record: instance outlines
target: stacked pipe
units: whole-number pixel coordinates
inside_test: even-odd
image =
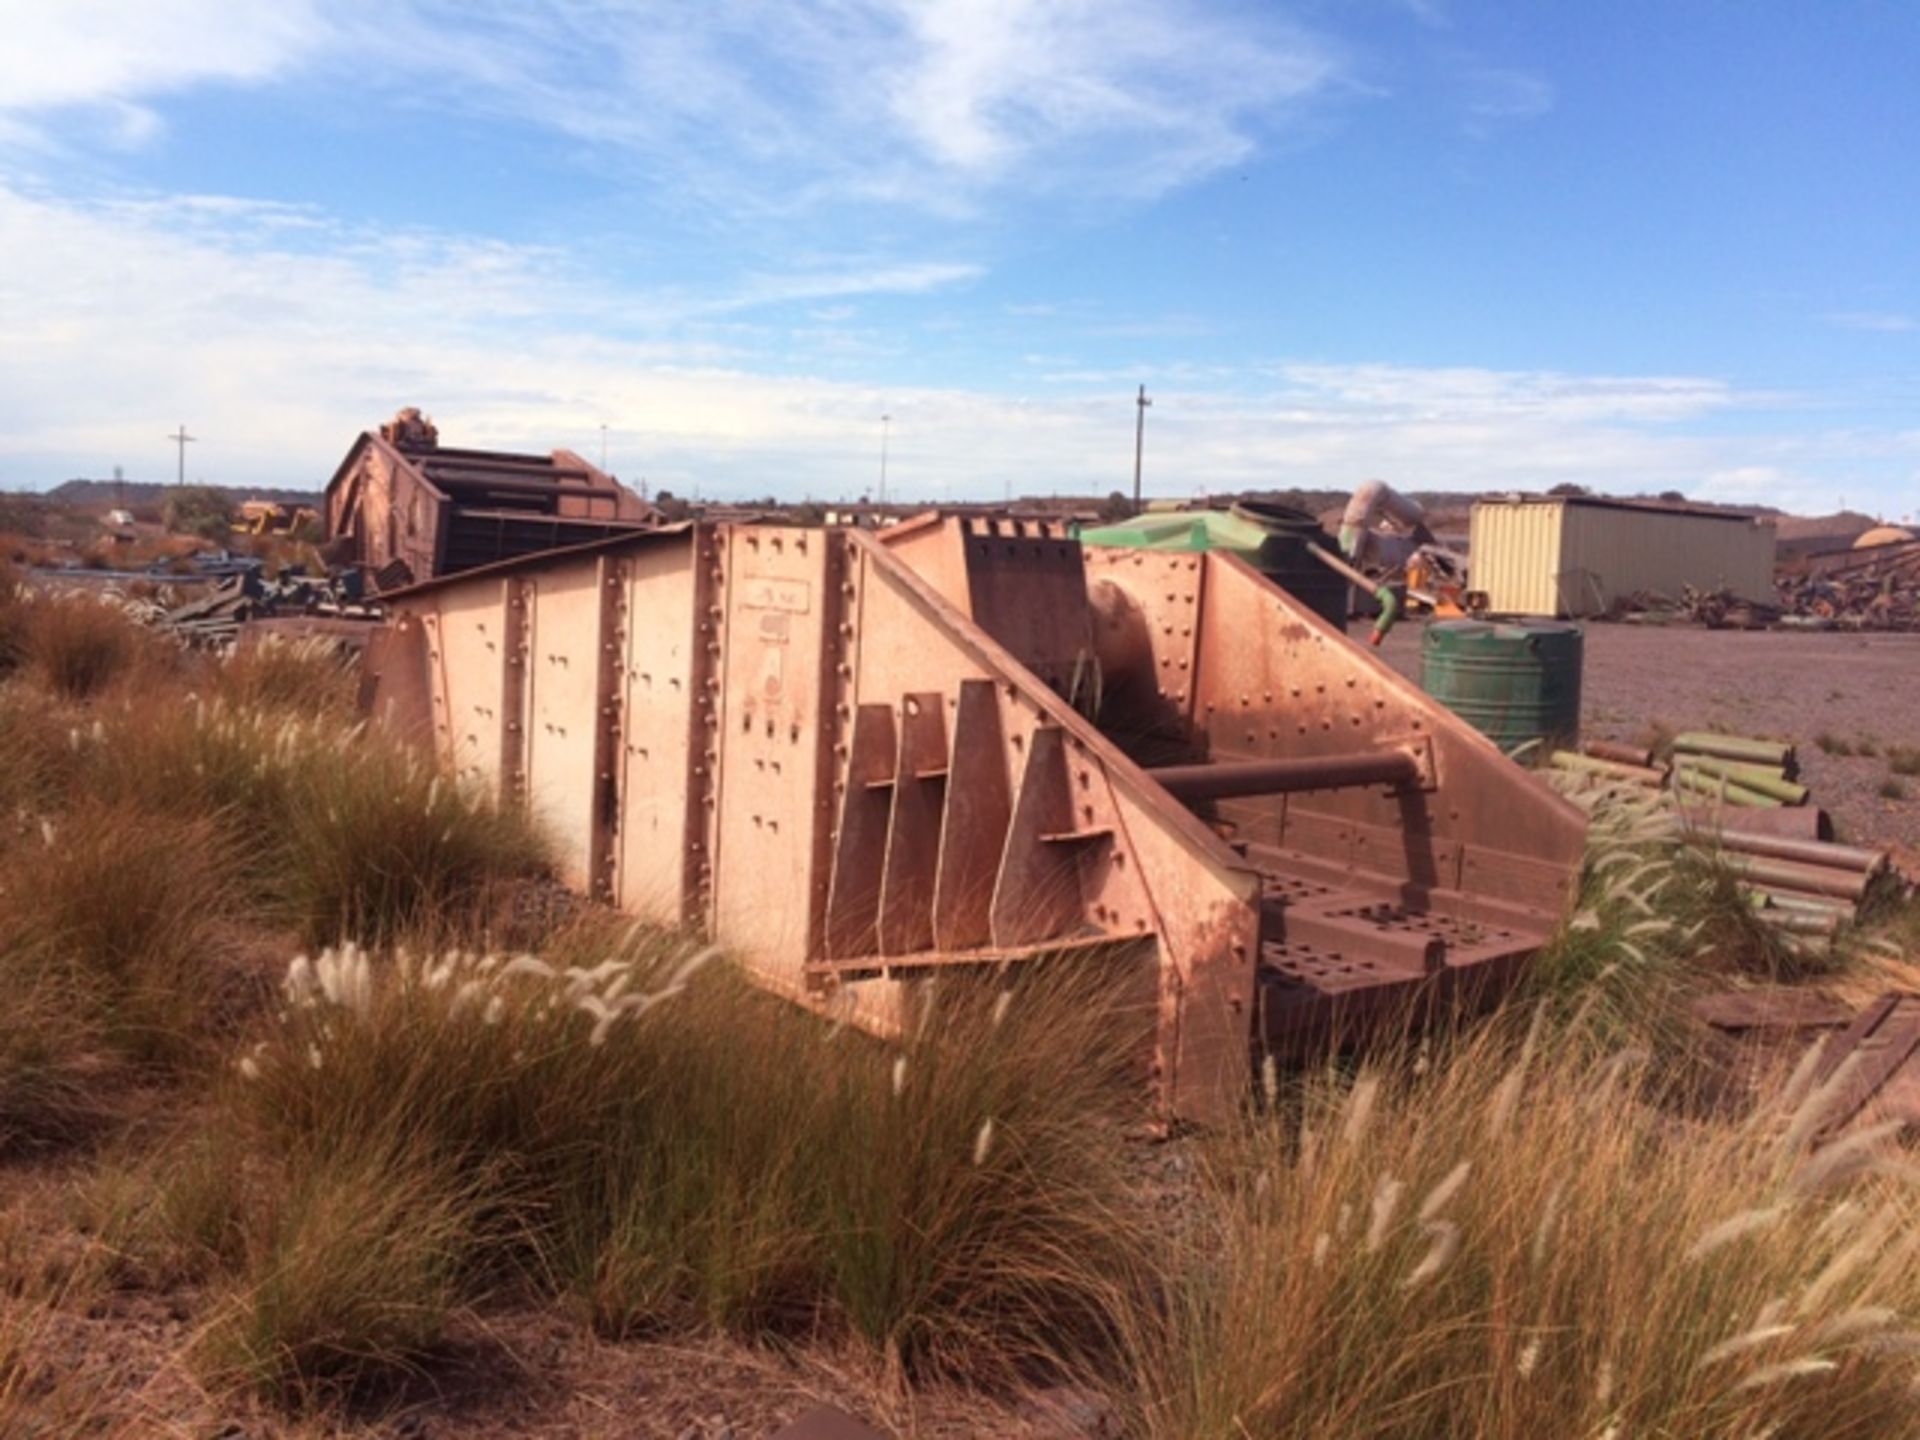
[[[1549,756],[1549,763],[1554,769],[1591,777],[1595,780],[1651,789],[1660,789],[1667,779],[1667,771],[1657,765],[1652,750],[1642,747],[1600,740],[1584,740],[1577,750],[1556,750]]]
[[[1551,767],[1584,782],[1583,788],[1649,794],[1672,806],[1676,822],[1672,834],[1684,845],[1714,853],[1738,876],[1741,889],[1768,924],[1791,936],[1824,938],[1857,919],[1861,903],[1890,861],[1887,850],[1832,843],[1831,822],[1799,781],[1796,751],[1790,742],[1690,731],[1672,741],[1670,766],[1662,767],[1650,748],[1593,740],[1583,742],[1577,751],[1555,751],[1550,758]]]
[[[1675,790],[1741,808],[1771,808],[1806,805],[1810,791],[1797,780],[1797,759],[1793,745],[1785,742],[1703,732],[1691,732],[1677,736],[1673,743],[1672,785]]]
[[[1858,918],[1859,910],[1876,878],[1888,867],[1886,850],[1842,844],[1809,836],[1788,836],[1747,827],[1749,812],[1682,810],[1682,842],[1718,852],[1721,862],[1738,875],[1741,888],[1761,917],[1786,934],[1829,937]]]

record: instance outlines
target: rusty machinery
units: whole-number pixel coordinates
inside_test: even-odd
[[[1450,714],[1234,556],[1084,547],[1047,522],[929,516],[882,532],[743,524],[685,525],[497,564],[394,593],[388,627],[369,652],[368,695],[379,720],[430,743],[443,760],[534,809],[557,839],[566,880],[634,914],[704,929],[732,948],[763,985],[884,1033],[909,1022],[930,977],[955,967],[1021,965],[1076,955],[1105,966],[1153,1007],[1152,1085],[1163,1119],[1218,1120],[1240,1103],[1259,1055],[1293,1052],[1400,999],[1510,972],[1552,932],[1574,892],[1585,837],[1582,816]]]

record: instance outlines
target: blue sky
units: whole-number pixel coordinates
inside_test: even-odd
[[[1343,487],[1374,473],[1410,488],[1588,486],[1907,515],[1920,505],[1920,5],[1623,0],[1599,6],[1380,0],[1175,4],[1154,0],[840,0],[808,5],[730,0],[254,0],[0,0],[0,459],[0,486],[41,486],[78,473],[170,477],[169,429],[190,425],[192,475],[232,484],[321,484],[355,432],[408,402],[425,407],[451,443],[599,451],[627,479],[716,497],[856,495],[876,482],[881,414],[890,415],[890,488],[903,499],[1104,492],[1130,483],[1134,385],[1149,385],[1148,489],[1169,495],[1277,484]]]

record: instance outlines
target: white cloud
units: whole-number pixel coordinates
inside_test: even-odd
[[[1551,110],[1556,100],[1555,88],[1546,78],[1526,71],[1462,62],[1456,80],[1465,114],[1464,133],[1476,140],[1488,140],[1503,126],[1537,118]]]
[[[1858,331],[1893,333],[1912,331],[1920,327],[1920,321],[1908,314],[1876,311],[1847,311],[1831,313],[1826,318],[1828,323],[1841,328]]]
[[[28,113],[77,106],[104,110],[118,130],[121,143],[138,143],[149,136],[158,123],[152,111],[135,102],[207,82],[254,83],[271,78],[319,44],[325,32],[309,0],[268,0],[238,5],[229,0],[0,0],[0,112]]]
[[[0,483],[39,485],[124,464],[136,480],[170,474],[163,434],[182,419],[205,438],[188,459],[208,481],[320,485],[355,432],[408,402],[424,405],[458,443],[535,449],[563,443],[595,450],[605,422],[616,469],[678,490],[741,496],[857,493],[874,479],[878,415],[893,415],[890,483],[903,496],[991,498],[1007,490],[1103,494],[1130,482],[1134,383],[1145,377],[1155,398],[1145,439],[1149,488],[1179,494],[1263,486],[1343,486],[1375,472],[1414,487],[1540,487],[1567,480],[1603,489],[1666,489],[1828,508],[1837,489],[1866,504],[1877,475],[1890,493],[1920,457],[1920,434],[1809,435],[1761,441],[1702,432],[1727,412],[1750,412],[1760,398],[1710,378],[1612,376],[1296,362],[1243,371],[1205,364],[1082,377],[1029,395],[954,384],[905,386],[820,373],[837,336],[808,333],[775,359],[735,323],[753,295],[659,296],[618,291],[555,252],[451,236],[342,227],[319,212],[210,196],[80,205],[0,188]],[[967,266],[845,266],[757,282],[762,298],[824,297],[965,281]]]
[[[342,96],[384,90],[407,101],[520,119],[586,141],[671,179],[681,195],[759,214],[849,199],[959,212],[1002,187],[1076,195],[1153,196],[1241,159],[1288,107],[1333,86],[1341,67],[1328,43],[1257,11],[1232,18],[1173,0],[850,0],[810,5],[728,0],[335,0],[323,7],[306,0],[0,0],[0,137],[78,106],[107,121],[119,144],[137,143],[159,124],[144,101],[203,83],[258,83],[305,65]]]

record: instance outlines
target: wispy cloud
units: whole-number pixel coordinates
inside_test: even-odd
[[[1469,64],[1462,69],[1459,77],[1468,134],[1477,139],[1488,139],[1496,130],[1510,124],[1536,118],[1549,112],[1555,103],[1556,93],[1552,84],[1542,76],[1521,70]]]
[[[305,66],[345,92],[373,86],[421,103],[514,118],[594,144],[675,181],[681,193],[755,211],[851,200],[953,213],[1002,192],[1151,197],[1240,160],[1295,106],[1335,85],[1343,67],[1331,43],[1261,10],[1216,13],[1172,0],[845,0],[831,5],[771,5],[744,0],[404,0],[244,5],[218,1],[0,0],[0,118],[48,120],[76,110],[113,117],[130,140],[158,122],[144,102],[200,83],[257,83]]]
[[[142,0],[137,5],[115,0],[0,0],[0,30],[7,38],[0,50],[0,117],[11,111],[15,139],[28,135],[22,116],[77,110],[100,133],[127,145],[144,141],[158,128],[158,116],[143,102],[202,83],[256,83],[274,77],[323,45],[328,31],[310,0],[276,0],[267,4],[236,5],[227,0]]]
[[[1914,316],[1902,313],[1878,311],[1846,311],[1831,313],[1825,317],[1829,324],[1845,329],[1857,331],[1892,333],[1913,331],[1920,328],[1920,322]]]
[[[1704,476],[1726,498],[1821,501],[1833,475],[1915,467],[1920,437],[1804,437],[1793,444],[1704,434],[1716,416],[1754,408],[1757,398],[1707,376],[1622,376],[1293,362],[1237,369],[1207,363],[1059,377],[1034,389],[874,383],[822,373],[833,344],[858,345],[857,335],[807,336],[803,347],[743,339],[721,298],[622,293],[555,253],[464,237],[337,226],[320,212],[265,207],[255,228],[249,204],[210,197],[84,205],[0,187],[0,300],[12,343],[0,350],[0,482],[39,484],[124,463],[135,478],[165,472],[161,432],[182,418],[208,438],[192,457],[209,481],[320,484],[354,431],[405,403],[422,403],[461,441],[507,447],[594,446],[606,422],[617,470],[677,489],[747,497],[856,494],[871,481],[877,416],[893,415],[891,479],[902,494],[927,499],[1048,490],[1103,494],[1128,482],[1134,382],[1147,378],[1156,399],[1146,433],[1149,487],[1167,495],[1266,486],[1341,486],[1376,472],[1418,487],[1539,487],[1566,480],[1601,488],[1699,490]],[[809,326],[818,297],[869,286],[964,283],[964,265],[820,270],[762,293],[800,298],[790,319]]]

